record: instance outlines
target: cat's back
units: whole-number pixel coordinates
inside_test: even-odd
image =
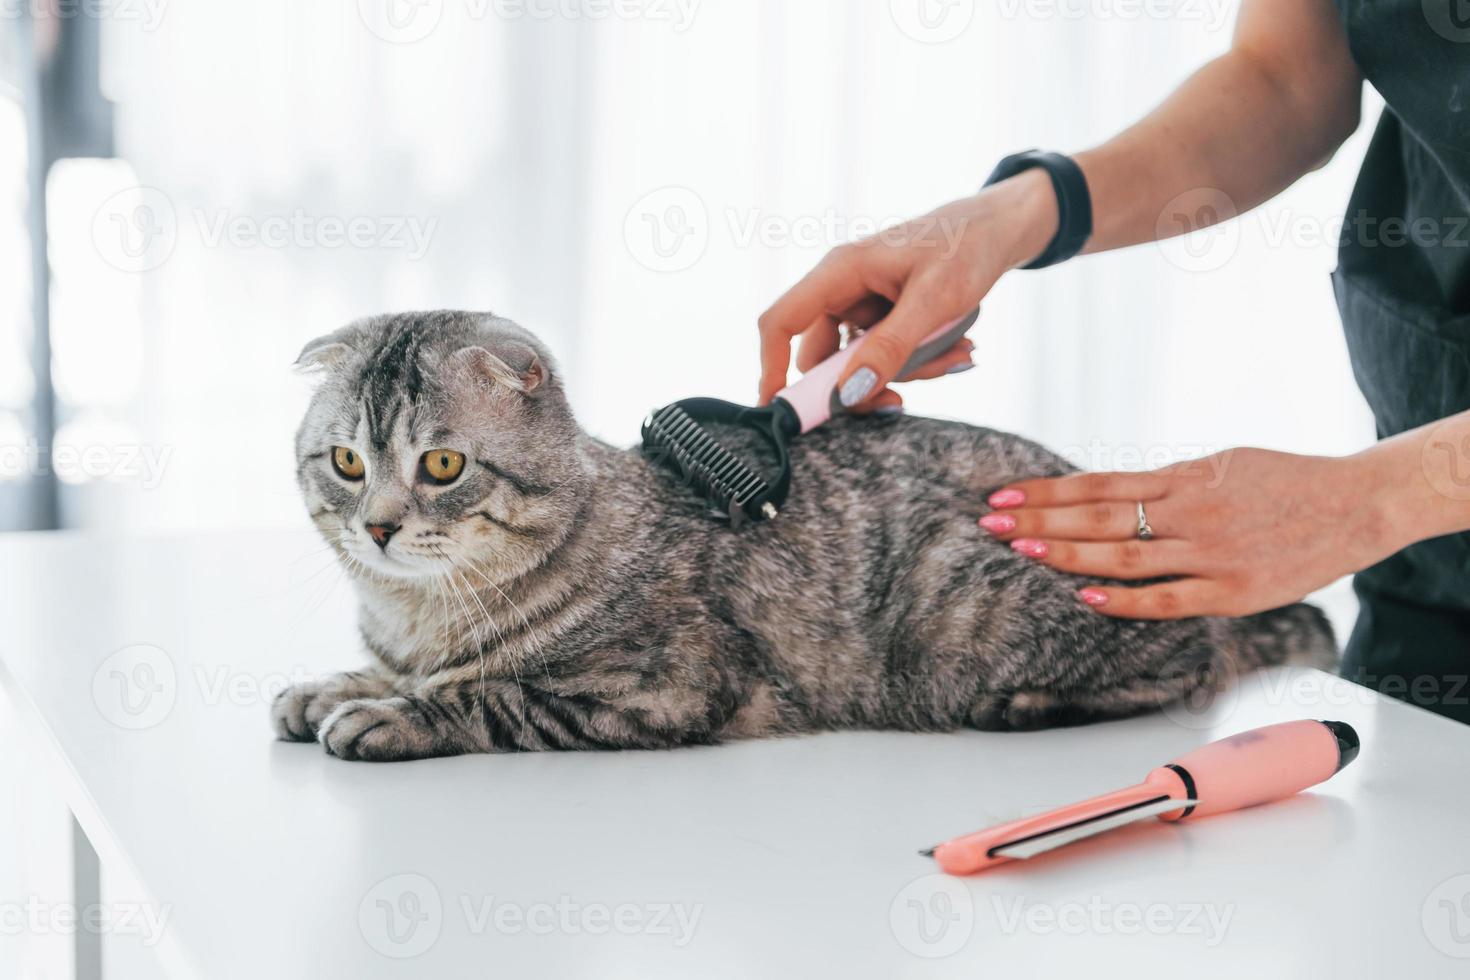
[[[978,515],[989,492],[1006,483],[1029,477],[1058,475],[1075,470],[1061,457],[1022,437],[960,422],[911,416],[840,417],[790,441],[791,487],[779,517],[768,525],[756,524],[735,532],[709,515],[709,506],[676,475],[634,450],[628,451],[621,469],[628,506],[662,526],[664,542],[720,552],[758,548],[763,542],[782,549],[800,548],[811,538],[849,535],[878,524],[911,524],[960,509]],[[708,429],[722,445],[769,477],[776,475],[774,456],[760,435],[738,426],[709,425]],[[770,533],[779,525],[787,533]]]
[[[1054,453],[1020,436],[956,421],[901,415],[839,418],[795,440],[792,446],[793,490],[788,506],[799,505],[812,488],[820,487],[829,494],[845,486],[850,493],[886,510],[906,502],[909,509],[929,503],[950,502],[957,496],[980,505],[990,491],[1014,480],[1072,472],[1074,468]]]

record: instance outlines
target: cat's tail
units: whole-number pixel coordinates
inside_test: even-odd
[[[1331,670],[1337,664],[1338,650],[1331,625],[1320,609],[1303,602],[1252,615],[1224,621],[1231,639],[1237,667],[1243,670],[1279,664],[1289,664]]]

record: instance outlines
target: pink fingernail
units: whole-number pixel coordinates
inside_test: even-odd
[[[1013,516],[1004,514],[988,514],[981,517],[978,522],[981,527],[992,534],[1007,533],[1014,530],[1016,526],[1016,520]]]
[[[1095,607],[1099,607],[1104,605],[1108,602],[1108,597],[1106,593],[1099,589],[1088,587],[1079,590],[1078,594],[1081,599],[1090,606]]]
[[[989,505],[994,508],[1005,508],[1018,506],[1024,503],[1025,495],[1023,491],[1012,489],[1005,489],[993,493],[988,499]]]
[[[1044,558],[1048,553],[1048,546],[1042,540],[1027,538],[1020,538],[1010,542],[1010,547],[1017,552],[1032,558]]]

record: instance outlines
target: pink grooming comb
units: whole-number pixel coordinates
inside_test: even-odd
[[[920,853],[934,857],[943,871],[957,875],[974,873],[1014,859],[1024,859],[1149,816],[1172,822],[1276,801],[1327,780],[1356,757],[1361,744],[1353,728],[1344,722],[1303,720],[1256,728],[1206,745],[1150,772],[1140,784],[1041,814],[958,837]]]

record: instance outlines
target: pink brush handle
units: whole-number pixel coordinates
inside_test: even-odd
[[[849,361],[867,339],[865,335],[856,339],[805,374],[794,384],[779,391],[776,396],[792,405],[801,422],[801,432],[805,433],[827,421],[840,407],[836,395],[836,386]],[[979,313],[978,307],[965,316],[949,322],[926,337],[898,373],[900,377],[917,369],[951,348],[975,322]]]
[[[1356,733],[1352,734],[1351,752],[1345,756],[1338,737],[1327,723],[1314,720],[1300,720],[1250,730],[1197,748],[1155,772],[1172,772],[1193,784],[1191,795],[1200,802],[1189,813],[1167,814],[1160,819],[1175,819],[1223,812],[1278,800],[1325,781],[1357,753]]]
[[[990,855],[991,850],[1024,838],[1052,831],[1158,797],[1198,800],[1196,805],[1160,814],[1159,820],[1173,821],[1248,807],[1285,798],[1324,781],[1357,756],[1359,745],[1356,733],[1344,723],[1301,720],[1257,728],[1207,744],[1151,771],[1141,784],[1028,818],[1014,821],[944,842],[935,849],[933,856],[947,874],[971,874],[1011,859],[1003,855]]]

